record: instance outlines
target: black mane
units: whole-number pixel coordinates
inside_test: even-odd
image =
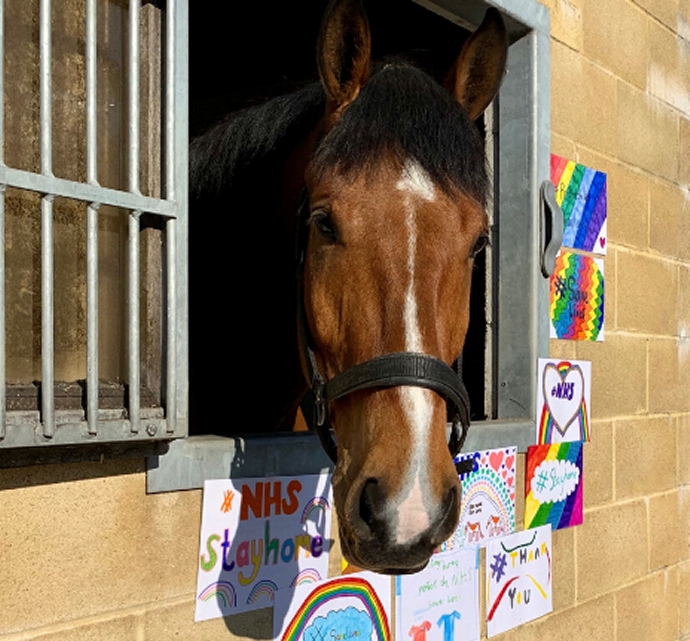
[[[345,174],[365,171],[375,164],[393,156],[402,165],[408,157],[416,160],[439,186],[448,191],[454,187],[468,194],[481,203],[485,203],[488,182],[484,146],[478,131],[457,101],[442,87],[423,71],[415,67],[402,64],[386,65],[368,81],[355,101],[349,106],[318,148],[313,159],[313,169],[317,174],[332,171]]]
[[[453,187],[468,194],[481,203],[485,203],[488,182],[483,142],[475,126],[452,96],[425,72],[407,64],[390,64],[375,73],[318,147],[313,158],[313,167],[317,174],[332,171],[344,173],[363,171],[392,156],[402,164],[408,157],[416,160],[439,186],[447,190]],[[222,193],[229,189],[241,188],[261,176],[265,181],[272,171],[278,171],[290,150],[312,130],[324,112],[325,102],[322,88],[316,83],[297,92],[276,98],[260,106],[234,113],[192,142],[190,149],[190,191],[193,198]]]

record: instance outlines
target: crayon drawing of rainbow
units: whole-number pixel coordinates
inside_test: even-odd
[[[606,253],[607,189],[607,179],[606,174],[583,165],[556,155],[551,155],[551,180],[556,187],[556,199],[563,212],[564,222],[563,245],[567,247],[584,250],[589,252]]]
[[[480,497],[489,501],[500,518],[500,522],[504,529],[503,535],[511,533],[515,530],[515,502],[510,497],[510,491],[506,483],[493,470],[486,468],[481,468],[463,484],[463,492],[461,506],[461,523],[466,515],[470,505]]]
[[[326,498],[318,496],[310,500],[306,505],[302,513],[301,522],[304,525],[309,519],[318,523],[318,512],[321,511],[325,515],[330,507],[328,500]]]
[[[214,598],[217,599],[222,610],[230,608],[236,607],[237,603],[237,596],[234,587],[230,582],[224,581],[220,581],[209,584],[198,596],[198,600],[207,602]]]
[[[247,604],[256,604],[262,598],[269,603],[273,603],[275,591],[278,589],[276,584],[273,581],[266,579],[258,581],[252,589],[247,599]]]
[[[321,576],[317,570],[313,568],[306,568],[298,573],[294,578],[289,587],[293,587],[307,583],[317,582],[321,580]]]
[[[362,603],[372,623],[375,637],[372,641],[390,641],[391,636],[387,614],[377,594],[369,582],[359,577],[344,576],[325,583],[314,589],[305,600],[288,625],[280,641],[300,641],[305,629],[312,618],[324,607],[331,611],[337,608],[337,600],[344,598],[355,598]]]

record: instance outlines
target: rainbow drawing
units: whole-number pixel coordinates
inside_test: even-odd
[[[305,506],[302,513],[301,522],[303,525],[309,520],[318,521],[318,512],[321,511],[325,515],[330,507],[328,500],[320,495],[310,500]]]
[[[472,477],[472,481],[463,483],[462,492],[461,519],[469,505],[481,497],[488,500],[496,513],[500,516],[501,522],[505,529],[504,534],[512,533],[515,528],[515,508],[514,501],[511,502],[509,488],[497,473],[490,469],[480,468]]]
[[[603,264],[592,257],[561,250],[557,257],[555,268],[550,280],[550,314],[552,325],[552,338],[579,340],[603,340],[604,316],[604,285]]]
[[[290,587],[293,587],[307,583],[317,582],[321,580],[321,576],[317,570],[312,568],[308,568],[301,571],[295,576],[293,580],[290,584]]]
[[[262,598],[270,604],[274,602],[274,595],[278,587],[273,581],[266,579],[259,581],[254,585],[247,598],[247,604],[256,604]]]
[[[223,610],[236,607],[237,603],[237,597],[234,586],[229,581],[220,581],[209,584],[198,596],[198,600],[207,602],[214,598],[216,598],[222,611]]]
[[[602,254],[606,254],[607,190],[607,179],[606,174],[583,165],[556,155],[551,155],[551,180],[556,189],[556,199],[563,212],[564,220],[563,246]]]
[[[549,523],[554,530],[581,524],[583,508],[583,481],[582,477],[583,451],[582,442],[565,442],[558,444],[529,446],[528,451],[526,469],[526,492],[524,518],[526,529],[538,527]],[[564,500],[540,502],[532,488],[536,470],[544,461],[566,461],[579,470],[579,477],[575,489]]]
[[[537,427],[538,429],[538,444],[545,444],[552,443],[555,429],[560,432],[568,427],[567,425],[559,427],[553,417],[549,409],[548,403],[544,401],[541,414]],[[584,393],[578,410],[571,420],[569,424],[575,423],[578,427],[578,437],[571,440],[576,440],[589,442],[591,438],[587,407],[587,403]],[[561,361],[555,367],[564,381],[566,376],[575,366],[568,361]],[[543,393],[545,398],[547,392],[544,389]]]
[[[391,636],[389,622],[384,608],[376,592],[368,581],[362,578],[353,576],[344,576],[322,584],[315,588],[304,601],[288,625],[282,637],[282,641],[298,641],[302,639],[303,632],[310,621],[320,609],[326,606],[333,608],[336,600],[349,597],[357,599],[364,607],[371,620],[376,637],[373,641],[390,641]]]

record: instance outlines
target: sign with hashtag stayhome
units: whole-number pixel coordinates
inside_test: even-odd
[[[567,441],[590,441],[591,361],[573,361],[539,358],[538,363],[538,374],[536,416],[536,439],[537,444],[557,443]]]
[[[525,510],[524,514],[525,528],[533,528],[549,523],[554,530],[581,524],[583,517],[583,443],[578,442],[530,446],[527,453]]]
[[[207,480],[204,487],[195,613],[195,620],[199,621],[273,606],[274,596],[277,590],[324,579],[327,574],[333,502],[330,474],[293,477]]]
[[[602,260],[586,255],[561,250],[556,258],[555,268],[550,280],[550,338],[573,340],[604,341],[604,266]]]
[[[453,552],[434,554],[425,569],[415,574],[396,576],[396,598],[397,640],[402,641],[478,641],[480,637],[479,616],[479,546],[471,546]]]
[[[541,527],[490,540],[486,547],[487,607],[487,636],[492,637],[524,623],[540,617],[552,611],[552,552],[551,525],[546,525]]]

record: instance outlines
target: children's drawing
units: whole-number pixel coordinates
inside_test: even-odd
[[[199,621],[272,606],[275,595],[282,589],[312,583],[326,577],[332,515],[332,494],[330,474],[308,476],[210,480],[205,482],[200,542],[195,620]]]
[[[490,540],[486,547],[487,606],[487,636],[492,637],[551,612],[552,608],[552,564],[551,525],[546,525],[539,528],[516,533],[505,537]]]
[[[517,452],[516,446],[498,449],[462,454],[457,457],[455,461],[471,459],[473,463],[472,470],[468,473],[460,475],[462,490],[460,518],[458,527],[448,540],[441,545],[439,550],[443,552],[459,549],[464,546],[478,544],[483,547],[489,538],[503,535],[513,532],[515,528],[515,476]]]
[[[550,523],[554,530],[581,524],[583,503],[582,493],[583,481],[583,444],[578,442],[531,446],[528,449],[526,472],[525,528],[533,528]]]
[[[568,441],[590,441],[591,362],[585,361],[562,361],[546,359],[539,359],[536,409],[537,443],[541,444]]]
[[[550,334],[552,338],[580,340],[602,341],[604,337],[604,274],[603,261],[592,257],[561,250],[556,258],[555,268],[550,281],[550,311],[551,323]]]
[[[552,154],[551,159],[551,180],[555,187],[557,201],[563,211],[564,221],[563,246],[606,255],[607,243],[607,174]]]
[[[451,552],[434,555],[425,569],[418,573],[396,577],[397,641],[479,641],[479,547],[473,546]]]
[[[274,638],[278,641],[390,641],[391,577],[367,572],[362,572],[307,585],[300,585],[291,590],[282,590],[276,593],[274,613]]]

